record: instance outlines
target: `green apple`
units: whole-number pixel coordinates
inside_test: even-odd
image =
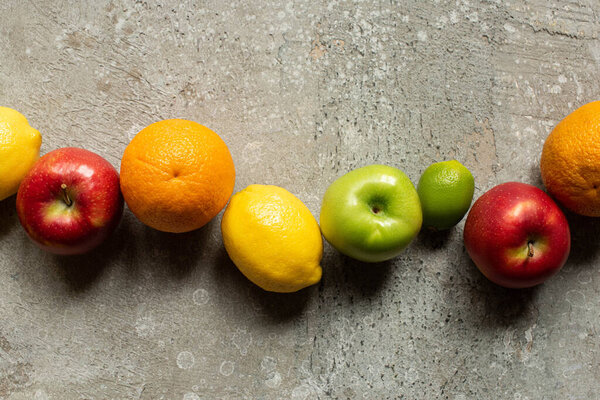
[[[358,260],[368,262],[381,262],[395,257],[404,250],[420,231],[422,220],[422,212],[419,198],[414,186],[407,176],[399,169],[383,165],[371,165],[353,170],[334,181],[326,191],[320,213],[320,226],[325,239],[340,252]]]

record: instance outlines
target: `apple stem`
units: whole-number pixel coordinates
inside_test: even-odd
[[[533,242],[529,240],[527,244],[528,250],[527,256],[529,257],[533,257],[534,255],[534,251]]]
[[[63,183],[61,186],[63,198],[63,200],[66,204],[66,205],[70,207],[73,203],[72,199],[69,196],[66,190],[67,189],[67,185]]]

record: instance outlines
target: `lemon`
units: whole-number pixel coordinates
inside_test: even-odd
[[[322,273],[320,263],[323,251],[323,243],[318,223],[304,204],[291,193],[280,187],[268,185],[251,185],[233,196],[223,215],[221,227],[225,248],[232,261],[247,278],[264,290],[284,293],[297,291],[320,281]]]
[[[470,171],[458,161],[452,160],[432,164],[423,173],[419,181],[417,189],[421,203],[423,215],[423,226],[436,230],[443,230],[448,229],[459,223],[470,207],[474,192],[474,178]]]
[[[41,144],[41,136],[39,132],[30,126],[27,120],[22,114],[15,110],[5,107],[0,107],[0,201],[16,193],[21,181],[32,166],[39,157],[39,151]]]

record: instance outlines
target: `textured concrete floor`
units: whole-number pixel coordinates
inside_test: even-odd
[[[0,104],[20,110],[43,135],[42,153],[64,146],[81,146],[100,153],[118,168],[124,147],[141,128],[162,118],[179,117],[195,120],[216,130],[230,146],[237,168],[236,191],[252,183],[278,184],[292,191],[318,216],[321,198],[329,183],[350,169],[375,162],[398,166],[415,182],[431,162],[457,158],[476,175],[476,196],[498,183],[513,179],[541,186],[538,165],[544,138],[558,121],[576,107],[597,98],[600,90],[600,5],[596,0],[308,1],[237,3],[218,1],[102,1],[72,4],[64,0],[0,1]],[[267,294],[249,283],[228,260],[220,241],[219,217],[200,231],[176,236],[145,229],[128,210],[115,236],[88,257],[60,258],[43,253],[29,242],[16,219],[13,197],[0,204],[0,399],[452,399],[600,399],[600,274],[600,221],[568,215],[574,239],[571,257],[561,274],[534,290],[508,291],[488,283],[470,261],[461,242],[463,223],[445,235],[421,235],[401,257],[382,265],[364,265],[341,256],[326,244],[321,285],[292,295]]]

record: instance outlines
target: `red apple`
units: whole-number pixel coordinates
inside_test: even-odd
[[[509,182],[498,185],[484,194],[473,204],[466,221],[464,231],[464,241],[467,252],[481,272],[490,280],[499,285],[510,288],[523,288],[538,285],[559,271],[566,261],[570,250],[570,232],[567,220],[558,206],[545,192],[534,186],[517,182]]]
[[[105,159],[90,151],[77,148],[62,148],[53,151],[40,158],[23,180],[19,188],[16,201],[17,210],[20,221],[30,238],[43,249],[58,254],[80,254],[88,251],[102,243],[117,226],[123,213],[123,200],[119,186],[119,176],[115,168]]]

